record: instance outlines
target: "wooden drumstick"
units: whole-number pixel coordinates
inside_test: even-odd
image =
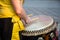
[[[33,18],[32,21],[38,20],[40,18],[37,17],[35,18]],[[30,17],[33,15],[31,14],[27,15]]]
[[[27,15],[30,17],[33,15],[31,14]]]
[[[38,17],[34,18],[33,17],[32,21],[35,21],[39,19]]]

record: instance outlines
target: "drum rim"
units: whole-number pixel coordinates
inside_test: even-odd
[[[47,18],[51,19],[51,22],[46,26],[45,24],[44,29],[50,27],[52,24],[53,26],[54,20],[52,17],[44,15],[41,15],[37,17],[40,17],[38,18],[43,17],[49,17]],[[28,30],[23,30],[26,31],[30,31]],[[43,28],[42,27],[42,29],[43,29]],[[32,31],[33,31],[33,30],[32,29]],[[36,30],[35,29],[35,31],[36,31]]]
[[[35,36],[48,33],[49,32],[55,29],[57,25],[57,23],[56,22],[52,22],[54,23],[50,26],[44,29],[35,31],[22,31],[22,35],[27,36]]]

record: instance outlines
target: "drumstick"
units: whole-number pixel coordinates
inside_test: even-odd
[[[32,21],[35,21],[39,19],[38,17],[34,18],[33,17]]]
[[[38,20],[40,18],[37,17],[35,18],[33,18],[32,21]],[[33,15],[31,14],[27,15],[30,17]]]
[[[31,14],[27,15],[30,17],[33,15]]]

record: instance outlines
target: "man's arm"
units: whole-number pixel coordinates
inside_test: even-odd
[[[22,6],[22,1],[18,0],[12,0],[12,3],[15,10],[16,14],[27,22],[29,21],[29,17],[26,15],[25,11]]]

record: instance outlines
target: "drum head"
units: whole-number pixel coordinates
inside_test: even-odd
[[[37,18],[39,19],[37,20],[36,20],[30,24],[26,26],[25,31],[34,31],[44,29],[52,25],[54,21],[53,20],[50,16],[41,15],[41,16],[36,17],[32,17],[32,19]]]

